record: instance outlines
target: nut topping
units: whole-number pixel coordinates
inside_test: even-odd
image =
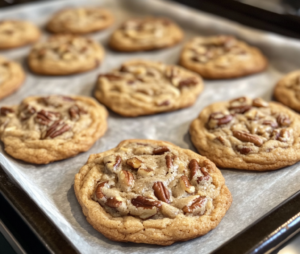
[[[131,167],[131,168],[135,170],[139,169],[140,166],[141,168],[142,162],[142,161],[135,157],[132,158],[127,160],[126,163],[127,165]]]
[[[134,178],[132,173],[128,171],[124,170],[121,170],[119,174],[119,182],[122,190],[127,191],[132,187],[133,187],[134,183]]]
[[[243,131],[233,131],[233,136],[240,140],[244,142],[250,142],[256,145],[257,146],[261,146],[263,145],[263,141],[259,136],[250,134],[251,133],[247,133]]]
[[[98,185],[96,189],[95,194],[97,199],[102,199],[104,196],[104,194],[103,194],[101,189],[106,185],[108,185],[108,181],[104,181],[106,182],[103,182],[99,184]]]
[[[153,155],[161,155],[165,153],[170,151],[168,147],[164,146],[163,147],[159,147],[154,149],[153,151]]]
[[[247,154],[251,152],[252,150],[252,149],[248,147],[238,146],[237,145],[237,150],[242,154]]]
[[[286,116],[282,114],[280,114],[279,116],[278,114],[277,121],[279,125],[280,126],[285,127],[290,125],[291,123],[290,119]]]
[[[242,114],[250,110],[251,109],[251,105],[247,104],[247,102],[246,97],[239,97],[241,98],[234,99],[229,102],[230,106],[229,105],[229,110],[233,112],[234,113],[238,113]]]
[[[183,176],[181,176],[179,181],[180,185],[186,192],[191,194],[195,192],[195,187],[191,185],[188,179],[184,174]]]
[[[13,113],[15,111],[11,108],[7,107],[1,107],[0,110],[0,116],[6,116],[10,113]]]
[[[212,113],[209,118],[209,122],[208,124],[209,128],[213,129],[213,128],[230,123],[233,119],[233,116],[229,114],[230,115],[226,115],[220,112],[214,112],[216,113]]]
[[[173,164],[173,162],[174,156],[172,156],[169,154],[168,154],[165,156],[167,168],[170,168],[168,169],[172,168]]]
[[[153,187],[152,187],[154,191],[155,196],[160,200],[167,203],[170,203],[170,193],[168,189],[166,188],[162,182],[157,182],[155,183],[154,183]]]
[[[117,198],[115,197],[111,197],[113,198],[108,198],[105,204],[106,205],[109,207],[114,208],[118,208],[122,203],[122,201],[117,200]]]
[[[41,124],[42,125],[48,125],[53,121],[59,118],[61,113],[48,111],[42,110],[37,113],[36,118],[37,123]]]
[[[159,201],[151,200],[147,198],[140,196],[137,197],[132,199],[131,202],[134,206],[139,207],[146,209],[152,209],[153,206],[154,208],[154,206],[158,208],[161,207],[161,203]]]
[[[86,114],[87,112],[77,105],[73,105],[75,106],[70,107],[69,112],[69,114],[72,120],[78,120],[81,114]]]
[[[185,214],[188,213],[192,213],[196,210],[198,209],[196,208],[201,208],[204,204],[206,200],[206,197],[201,196],[197,198],[196,198],[190,206],[186,206],[182,209]]]
[[[268,103],[260,98],[257,98],[253,100],[252,105],[255,107],[268,107],[269,105]]]
[[[178,85],[179,88],[182,89],[184,87],[194,86],[198,84],[199,82],[196,77],[191,77],[180,81]]]
[[[49,137],[50,138],[54,138],[61,135],[69,130],[70,130],[71,127],[66,124],[60,120],[57,120],[50,126],[45,135],[44,138],[45,139]]]

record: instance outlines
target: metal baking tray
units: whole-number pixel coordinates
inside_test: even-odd
[[[211,253],[268,253],[280,245],[290,236],[294,235],[298,232],[300,217],[299,209],[300,205],[300,194],[296,193],[291,197],[253,223],[221,246]],[[74,246],[68,237],[57,226],[52,216],[46,211],[39,206],[35,197],[31,198],[28,195],[28,190],[24,191],[20,185],[20,177],[11,173],[7,165],[0,157],[0,163],[4,170],[0,170],[0,191],[16,209],[49,250],[54,253],[73,253],[78,251],[78,248]],[[7,11],[12,15],[17,14],[19,18],[30,10],[34,18],[39,15],[38,10],[44,10],[45,19],[51,15],[54,10],[61,8],[61,5],[73,5],[72,1],[66,1],[62,4],[57,1],[42,3],[35,3],[24,10],[19,8],[12,8]],[[8,52],[6,56],[19,60],[24,61],[24,55],[28,52],[29,48],[24,48]],[[173,8],[180,8],[186,11],[191,11],[194,15],[205,16],[206,20],[213,19],[218,19],[218,17],[207,16],[203,13],[190,10],[169,2],[163,5],[164,7],[169,6]],[[94,153],[98,149],[93,149],[80,157],[87,158],[88,154]],[[200,7],[188,0],[186,1],[180,1],[195,7]],[[106,31],[101,39],[105,42],[110,31]],[[67,195],[74,198],[71,185]],[[159,11],[151,14],[159,14],[164,13],[164,9]],[[99,234],[92,229],[91,232],[97,237]],[[95,77],[102,69],[93,72]],[[222,31],[222,27],[213,27],[219,31]],[[74,217],[82,215],[80,210],[80,214],[73,214]],[[14,103],[18,97],[12,96]],[[177,21],[176,14],[171,17]],[[184,22],[178,16],[178,22]],[[105,71],[112,67],[107,65]],[[244,26],[238,28],[248,30]],[[232,25],[230,22],[225,20],[224,22]],[[95,84],[89,84],[90,89]],[[133,1],[128,0],[127,2],[132,4]],[[53,78],[51,82],[55,82],[56,78]],[[47,167],[51,171],[51,164]],[[92,75],[90,74],[82,74],[83,76]],[[32,74],[29,79],[32,83]],[[176,61],[175,56],[171,61]],[[39,166],[34,169],[39,171]],[[82,0],[81,5],[86,4]],[[99,1],[100,4],[106,1]],[[28,72],[27,66],[24,66]],[[118,116],[113,114],[114,118]],[[32,170],[28,164],[29,170]],[[32,11],[32,7],[36,12]],[[3,146],[1,152],[3,154]],[[74,209],[78,212],[78,208]],[[46,85],[47,80],[44,80]],[[295,38],[297,33],[295,32]],[[2,10],[0,11],[1,16]]]

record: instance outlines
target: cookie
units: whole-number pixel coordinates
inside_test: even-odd
[[[104,57],[104,49],[98,44],[91,39],[84,37],[69,35],[56,35],[49,38],[47,41],[36,44],[32,49],[28,57],[28,63],[31,70],[36,73],[47,75],[66,75],[88,71],[99,66]]]
[[[164,18],[150,17],[140,18],[131,19],[123,23],[120,28],[115,31],[112,35],[109,42],[110,47],[116,50],[128,52],[152,50],[157,49],[169,47],[174,45],[181,41],[183,37],[183,32],[175,23],[168,19]]]
[[[67,9],[60,11],[53,16],[47,24],[47,28],[50,32],[55,33],[63,33],[80,34],[84,34],[94,32],[105,29],[110,26],[113,22],[113,18],[112,14],[108,11],[104,9],[96,7],[94,8],[84,8],[73,8]]]
[[[0,21],[0,50],[3,49],[7,49],[19,47],[32,43],[36,42],[40,37],[41,34],[39,29],[36,26],[29,22],[24,21],[10,20],[2,20],[4,21]]]
[[[17,90],[22,84],[25,78],[25,74],[22,68],[18,63],[11,61],[7,60],[3,57],[0,56],[0,99],[1,99],[11,94]]]
[[[180,148],[169,142],[133,139],[123,141],[115,148],[105,152],[91,155],[88,161],[76,175],[74,187],[76,196],[89,223],[98,231],[113,241],[168,245],[178,241],[186,241],[204,235],[217,226],[231,205],[232,198],[221,173],[212,162],[190,150]]]
[[[235,78],[260,72],[266,69],[267,65],[267,60],[257,48],[252,47],[241,41],[231,36],[220,35],[222,36],[201,37],[197,37],[188,42],[184,47],[181,53],[180,60],[180,64],[185,67],[200,74],[203,78],[212,79],[224,79]]]
[[[274,90],[274,96],[278,101],[282,103],[288,107],[293,109],[299,112],[300,110],[300,71],[295,71],[288,74],[281,79],[277,84]]]
[[[0,137],[5,147],[5,151],[14,158],[22,160],[26,162],[37,164],[46,164],[51,162],[68,158],[76,155],[81,152],[87,151],[94,143],[99,138],[104,134],[107,128],[106,117],[107,119],[107,111],[93,99],[88,97],[78,96],[67,97],[65,96],[52,95],[47,97],[29,97],[22,101],[20,105],[16,106],[0,108]]]
[[[273,170],[294,164],[300,160],[300,119],[298,115],[289,109],[275,102],[267,102],[259,98],[253,99],[242,97],[226,102],[215,103],[203,109],[199,116],[193,121],[190,127],[191,140],[201,155],[205,156],[212,161],[219,167],[258,171]]]
[[[131,117],[142,115],[156,114],[157,113],[171,111],[191,106],[195,101],[203,89],[203,83],[201,77],[197,74],[180,67],[172,65],[166,65],[162,63],[142,60],[131,60],[123,64],[120,68],[105,74],[101,74],[98,79],[98,83],[95,92],[95,97],[102,103],[118,114]]]

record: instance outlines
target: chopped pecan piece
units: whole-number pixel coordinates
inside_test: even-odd
[[[119,155],[117,156],[116,157],[116,161],[114,165],[112,166],[115,168],[116,168],[121,164],[122,160],[122,159]]]
[[[277,120],[278,124],[283,127],[288,126],[292,123],[291,122],[288,116],[286,116],[282,114],[280,114],[279,116],[278,114]]]
[[[21,109],[20,116],[21,120],[24,120],[22,121],[29,119],[32,115],[36,113],[36,109],[33,107],[27,104],[26,104],[22,110]]]
[[[99,186],[96,187],[95,194],[96,198],[99,199],[103,198],[104,196],[104,194],[103,194],[101,189],[107,184],[108,184],[108,181],[104,181],[106,182],[103,182],[97,185]]]
[[[144,169],[146,168],[139,168],[137,174],[138,172],[138,175],[145,177],[149,176],[153,176],[154,174],[154,170],[153,170],[149,168]]]
[[[267,102],[260,98],[256,98],[252,101],[252,105],[255,107],[268,107],[269,105]]]
[[[281,129],[277,138],[277,140],[281,141],[282,142],[288,142],[290,139],[290,130],[286,128],[285,129]]]
[[[165,153],[165,152],[169,152],[170,151],[168,147],[164,146],[163,147],[159,147],[154,149],[153,151],[153,155],[161,155]]]
[[[73,105],[73,106],[69,108],[69,114],[72,120],[77,120],[80,116],[82,114],[86,114],[87,112],[77,105]]]
[[[197,198],[196,198],[190,206],[186,206],[182,209],[185,214],[187,213],[191,213],[198,208],[201,208],[205,202],[206,201],[206,197],[202,196],[201,196]]]
[[[167,168],[170,168],[168,169],[172,168],[173,165],[174,155],[173,156],[169,154],[168,154],[165,156]]]
[[[237,146],[236,148],[239,153],[243,154],[247,154],[251,152],[253,150],[249,147]]]
[[[270,120],[265,120],[261,123],[264,125],[268,125],[272,127],[273,128],[277,128],[278,126],[277,122]]]
[[[47,131],[45,136],[44,137],[45,140],[47,137],[54,138],[68,131],[71,127],[64,123],[60,120],[57,120],[51,125]]]
[[[114,197],[110,197],[112,198],[108,198],[105,204],[106,205],[109,207],[114,208],[118,208],[122,203],[123,202],[116,199],[118,198]]]
[[[183,80],[180,81],[178,85],[178,86],[181,90],[183,87],[188,87],[197,85],[199,82],[197,78],[195,77],[190,77],[188,78],[187,78]]]
[[[128,171],[124,170],[121,170],[119,174],[119,181],[121,185],[122,189],[124,189],[124,191],[125,191],[129,190],[127,189],[133,186],[134,184],[134,178],[132,173]]]
[[[149,199],[142,196],[138,196],[137,198],[133,198],[131,201],[132,205],[136,206],[137,207],[141,207],[145,209],[152,209],[153,206],[154,208],[154,206],[158,208],[161,207],[161,202],[154,200]]]
[[[191,185],[188,179],[184,174],[183,176],[181,176],[179,180],[180,184],[180,185],[186,192],[190,194],[195,192],[195,187]]]
[[[61,113],[48,111],[42,110],[38,112],[36,116],[36,120],[39,124],[43,125],[47,125],[51,123],[51,121],[53,121],[60,117],[60,114]]]
[[[197,176],[197,172],[199,171],[204,175],[196,178],[198,179],[196,180],[198,184],[202,181],[208,181],[210,178],[210,176],[208,172],[206,171],[201,167],[199,165],[197,161],[198,160],[192,159],[189,164],[189,168],[191,171],[191,175],[190,177],[192,181],[192,179],[196,174]]]
[[[256,135],[251,134],[243,131],[233,131],[233,136],[240,140],[244,142],[250,142],[256,145],[257,146],[262,146],[263,144],[263,139]]]
[[[241,97],[230,101],[229,104],[229,110],[233,111],[234,113],[238,113],[242,114],[250,110],[252,106],[248,104],[247,103],[246,97]]]
[[[155,183],[154,183],[153,187],[152,187],[154,191],[155,196],[160,200],[167,203],[170,203],[170,193],[168,189],[166,188],[162,182],[157,182]]]
[[[1,107],[0,110],[0,116],[6,116],[10,113],[13,113],[15,111],[11,108],[7,107]]]
[[[212,120],[216,125],[216,126],[220,126],[231,122],[233,118],[232,114],[226,115],[220,112],[215,112],[210,115],[209,119],[210,123]],[[214,125],[215,124],[211,123],[209,125],[212,129],[214,126]]]
[[[140,166],[141,168],[142,162],[142,161],[135,157],[128,159],[126,162],[127,165],[131,167],[131,168],[135,170],[139,169]]]

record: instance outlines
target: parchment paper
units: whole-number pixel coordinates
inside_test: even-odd
[[[90,35],[106,46],[108,37],[116,26],[127,17],[143,15],[160,15],[170,17],[180,24],[186,33],[186,40],[197,34],[232,34],[257,46],[266,54],[271,62],[266,72],[244,78],[224,81],[205,81],[205,89],[192,107],[175,112],[135,118],[125,118],[111,112],[108,120],[109,128],[105,135],[88,151],[73,158],[43,166],[36,166],[16,161],[6,154],[1,146],[0,162],[8,173],[32,198],[81,253],[104,253],[108,254],[125,253],[193,253],[197,252],[208,253],[225,242],[290,196],[299,189],[300,175],[300,167],[299,163],[290,167],[273,172],[256,173],[233,170],[222,170],[229,188],[233,196],[232,206],[217,228],[206,235],[197,239],[164,247],[137,244],[112,242],[93,229],[87,222],[76,199],[73,189],[74,176],[85,163],[90,154],[97,153],[113,148],[123,139],[138,138],[167,140],[181,147],[195,150],[191,143],[188,131],[190,123],[204,107],[212,103],[245,95],[252,97],[260,96],[267,100],[271,100],[274,84],[283,74],[300,67],[300,45],[299,41],[247,28],[236,23],[165,1],[113,0],[67,0],[32,4],[0,10],[0,18],[28,19],[42,27],[54,12],[65,7],[87,5],[103,5],[113,12],[117,21],[113,27],[105,31]],[[4,56],[21,62],[27,73],[26,82],[19,91],[0,102],[0,106],[17,104],[25,97],[38,94],[45,95],[56,93],[69,94],[92,95],[97,75],[119,66],[123,61],[134,58],[141,58],[173,63],[177,63],[182,44],[171,48],[143,53],[116,53],[107,49],[106,57],[102,66],[95,70],[82,74],[59,77],[40,76],[30,73],[25,62],[30,47],[0,52]]]

